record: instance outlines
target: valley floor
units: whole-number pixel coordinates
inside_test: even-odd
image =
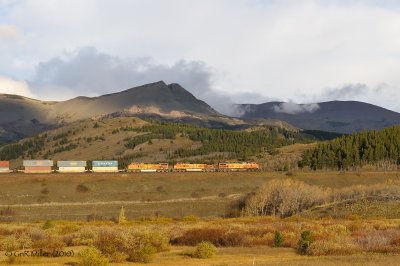
[[[100,220],[108,220],[117,217],[120,207],[124,206],[127,218],[132,218],[152,216],[163,216],[179,218],[190,215],[195,215],[199,217],[222,217],[228,215],[233,205],[237,203],[239,198],[255,191],[264,183],[273,179],[293,179],[302,181],[309,184],[335,188],[341,188],[361,184],[369,185],[400,180],[400,173],[395,172],[255,172],[253,173],[149,173],[145,174],[135,173],[100,174],[8,174],[0,175],[0,220],[5,221],[71,220],[85,220],[93,218]],[[386,212],[398,209],[399,205],[395,201]],[[390,218],[400,218],[400,213],[396,211]],[[373,215],[386,216],[376,211]],[[361,215],[363,211],[362,205],[359,210]],[[324,215],[325,211],[316,210]],[[331,216],[336,215],[330,211]]]

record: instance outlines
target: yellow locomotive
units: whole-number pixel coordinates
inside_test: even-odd
[[[183,163],[176,163],[174,166],[174,171],[179,172],[211,172],[215,171],[215,169],[214,165],[210,164],[201,164]]]
[[[251,162],[253,163],[242,162],[244,163],[219,163],[218,166],[218,170],[221,171],[256,171],[260,170],[259,164],[257,163]]]
[[[133,172],[166,172],[170,171],[168,163],[160,163],[156,164],[148,163],[132,163],[128,165],[128,169],[126,170]]]

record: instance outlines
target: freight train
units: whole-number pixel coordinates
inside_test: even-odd
[[[200,164],[188,163],[177,163],[173,164],[165,163],[137,163],[133,162],[124,169],[119,169],[118,165],[118,161],[92,161],[89,168],[87,161],[58,161],[55,167],[53,160],[24,160],[23,163],[24,170],[14,170],[9,168],[9,161],[0,161],[0,173],[22,172],[27,173],[51,173],[55,172],[66,173],[78,173],[91,172],[98,173],[133,172],[215,172],[238,171],[259,171],[260,167],[258,163],[253,162],[249,163],[248,162],[220,163],[216,165],[212,164],[198,163]]]

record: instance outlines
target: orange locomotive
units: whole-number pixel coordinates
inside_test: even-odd
[[[256,171],[260,170],[259,164],[257,163],[251,162],[253,163],[242,162],[244,163],[219,163],[218,166],[219,171]]]
[[[170,170],[169,167],[168,163],[160,163],[156,164],[144,163],[132,163],[128,165],[128,171],[135,172],[167,172]]]
[[[201,164],[183,163],[176,163],[174,166],[174,171],[181,172],[211,172],[215,171],[215,169],[214,165],[210,164]]]

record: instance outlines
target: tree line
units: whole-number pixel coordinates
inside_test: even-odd
[[[212,129],[189,124],[167,122],[163,121],[152,121],[152,124],[141,126],[143,127],[122,127],[120,131],[132,131],[145,133],[141,135],[126,139],[125,147],[129,148],[133,148],[138,145],[155,139],[175,139],[177,135],[188,138],[193,141],[199,142],[203,145],[197,148],[181,148],[172,153],[169,159],[172,159],[202,155],[207,155],[214,152],[221,152],[234,154],[236,158],[243,160],[247,160],[251,157],[264,153],[274,154],[276,148],[299,142],[310,142],[311,138],[304,134],[283,129],[277,127],[269,126],[260,127],[259,129],[246,131],[247,130]]]
[[[340,170],[348,170],[358,168],[368,164],[374,164],[384,162],[393,165],[400,165],[400,126],[394,126],[378,131],[374,130],[361,132],[343,136],[327,142],[320,143],[313,149],[304,152],[302,158],[299,162],[299,167],[308,167],[314,170],[320,169],[333,168]]]

